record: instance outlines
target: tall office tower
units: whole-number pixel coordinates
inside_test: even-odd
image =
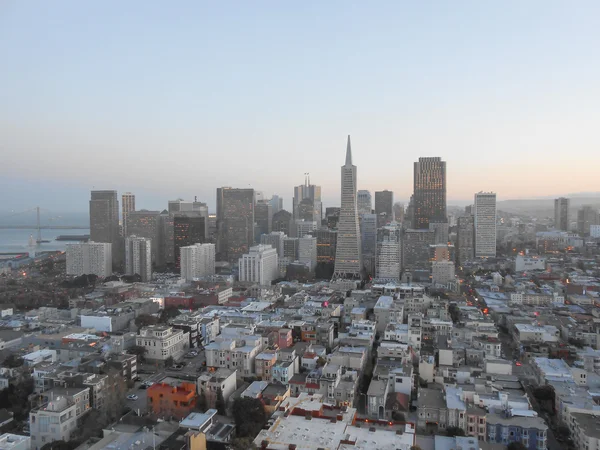
[[[279,211],[283,209],[283,198],[282,198],[277,195],[273,195],[271,199],[269,202],[271,205],[273,214],[275,214]]]
[[[392,282],[396,282],[400,280],[401,264],[401,230],[396,222],[394,222],[377,230],[377,244],[376,261],[375,278],[380,281]]]
[[[175,266],[178,270],[180,267],[180,249],[183,247],[193,245],[197,243],[204,243],[205,239],[205,229],[206,227],[205,218],[196,212],[188,212],[184,213],[174,213],[174,252]]]
[[[311,232],[311,235],[317,238],[317,263],[332,265],[332,273],[335,260],[337,237],[337,231],[326,228],[321,228]]]
[[[289,258],[293,261],[298,258],[298,238],[284,237],[283,242],[283,258]]]
[[[578,233],[582,236],[590,236],[590,229],[591,225],[596,225],[600,224],[599,216],[598,211],[589,205],[584,205],[578,211],[577,215],[577,219]]]
[[[554,200],[554,210],[555,228],[562,231],[570,231],[569,213],[570,199],[561,197]]]
[[[159,215],[159,243],[160,247],[158,259],[159,261],[163,261],[165,265],[174,267],[175,263],[174,248],[175,250],[174,237],[174,216],[165,210]]]
[[[284,240],[287,236],[282,232],[278,232],[274,231],[269,234],[265,234],[261,235],[260,244],[263,245],[270,245],[277,250],[279,258],[284,258]]]
[[[421,278],[417,272],[421,271],[422,274],[426,273],[428,278],[430,270],[430,245],[435,244],[435,232],[428,230],[417,230],[411,229],[404,232],[402,238],[402,262],[403,270],[413,272],[413,279]]]
[[[223,259],[232,263],[238,261],[241,256],[248,252],[254,241],[255,203],[255,196],[254,189],[241,189],[226,187],[221,188],[217,188],[217,225],[219,232],[220,253]]]
[[[275,249],[268,245],[258,245],[250,248],[249,253],[243,255],[239,260],[239,281],[245,281],[259,283],[260,286],[270,286],[272,281],[279,278],[278,257]]]
[[[157,211],[140,210],[142,211],[130,211],[127,216],[126,228],[128,233],[124,236],[127,237],[133,235],[144,238],[151,239],[152,243],[152,261],[158,266],[162,266],[165,264],[163,252],[161,250],[161,246],[160,217],[161,213]]]
[[[398,202],[393,205],[394,214],[394,219],[398,224],[402,224],[404,221],[404,213],[405,215],[404,208],[404,204],[399,202]]]
[[[297,220],[295,222],[295,227],[293,231],[292,229],[291,237],[301,237],[317,229],[319,224],[315,221]]]
[[[341,168],[341,204],[340,217],[338,225],[338,236],[336,252],[335,268],[333,276],[334,279],[361,279],[362,262],[360,240],[360,235],[356,196],[357,188],[357,167],[352,164],[352,160],[350,136],[348,136],[345,164]]]
[[[125,238],[129,235],[127,231],[127,217],[128,213],[135,210],[135,195],[129,192],[122,194],[122,229],[123,233],[122,234]]]
[[[112,243],[112,250],[113,265],[119,265],[123,262],[120,250],[122,249],[122,241],[120,236],[119,219],[119,204],[116,190],[99,190],[97,191],[91,191],[91,199],[89,203],[90,215],[90,240],[99,243]]]
[[[468,215],[473,215],[473,205],[469,205],[465,206],[465,214]]]
[[[86,274],[92,274],[103,278],[112,274],[112,243],[99,243],[90,241],[86,243],[66,244],[66,271],[67,275],[80,276]]]
[[[337,207],[328,207],[325,212],[326,218],[326,224],[329,229],[337,229],[337,228],[339,221],[340,216],[341,208]]]
[[[496,194],[480,192],[475,194],[474,211],[474,229],[475,257],[496,257]]]
[[[404,221],[402,222],[403,228],[404,229],[414,229],[415,227],[413,226],[414,220],[414,195],[411,195],[404,217]]]
[[[133,235],[125,238],[125,255],[126,275],[139,275],[144,283],[152,279],[152,258],[153,248],[151,239],[143,237],[138,237]]]
[[[448,222],[429,222],[429,229],[435,232],[436,244],[447,244],[449,237],[449,226]]]
[[[294,187],[293,208],[293,214],[294,220],[302,219],[321,223],[322,213],[321,190],[321,186],[311,185],[310,182],[310,178],[308,173],[305,173],[305,184]]]
[[[471,261],[474,257],[474,217],[470,215],[458,217],[457,226],[457,250],[456,254],[457,258],[457,262],[460,266],[466,262]]]
[[[316,269],[317,261],[317,238],[309,235],[307,235],[298,238],[298,260],[307,266],[310,272],[314,273]]]
[[[212,213],[208,215],[208,241],[216,244],[217,240],[217,218],[216,214]]]
[[[383,190],[385,191],[375,191],[375,213],[377,216],[377,228],[381,227],[393,221],[394,220],[393,199],[393,191]]]
[[[181,199],[173,200],[168,202],[168,213],[174,214],[180,212],[182,213],[193,212],[197,213],[205,219],[205,224],[208,224],[209,216],[208,207],[206,203],[197,201],[196,196],[193,202],[192,202]],[[205,230],[205,240],[209,240],[209,230],[208,225]]]
[[[430,261],[455,261],[456,257],[456,253],[455,246],[450,244],[435,244],[430,246]]]
[[[377,215],[369,213],[370,214],[363,214],[359,216],[359,226],[361,239],[362,261],[368,275],[374,274],[375,268],[376,247],[377,237]]]
[[[292,224],[292,214],[287,211],[282,209],[273,215],[272,222],[272,231],[280,231],[284,233],[289,236],[294,228]]]
[[[357,190],[357,209],[359,215],[364,214],[372,214],[372,200],[371,193],[367,190]]]
[[[414,163],[414,220],[412,226],[415,229],[429,229],[429,222],[447,222],[446,203],[446,162],[442,161],[440,157],[421,157],[419,161]]]
[[[450,261],[433,261],[432,264],[432,282],[433,286],[440,285],[446,285],[451,282],[455,281],[455,266],[454,262]]]
[[[215,244],[206,243],[202,244],[198,243],[190,246],[181,247],[180,251],[181,259],[180,258],[181,264],[180,276],[187,281],[215,274]]]
[[[272,220],[273,216],[272,209],[272,205],[265,201],[258,201],[255,206],[255,241],[259,243],[261,234],[269,234],[272,230]]]

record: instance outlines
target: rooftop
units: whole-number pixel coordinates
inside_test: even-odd
[[[582,430],[586,436],[595,438],[600,440],[600,417],[588,414],[582,413],[572,413],[571,415]]]

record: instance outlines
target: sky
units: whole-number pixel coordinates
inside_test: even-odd
[[[495,191],[500,199],[528,198],[598,190],[597,168],[600,164],[600,57],[600,1],[428,1],[416,2],[306,1],[298,2],[254,1],[105,1],[101,2],[1,0],[0,9],[0,210],[27,209],[37,205],[52,211],[86,211],[91,188],[135,192],[138,208],[165,209],[168,199],[197,197],[214,209],[216,186],[248,187],[284,197],[284,207],[290,209],[294,186],[302,183],[306,171],[314,184],[322,185],[324,205],[339,205],[340,167],[344,162],[347,134],[351,135],[359,189],[395,191],[395,200],[407,200],[412,192],[413,162],[424,156],[441,156],[447,163],[448,202],[468,202],[477,191]]]

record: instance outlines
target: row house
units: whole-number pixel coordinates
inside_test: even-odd
[[[225,368],[237,370],[240,375],[244,377],[248,377],[255,374],[255,359],[262,349],[261,345],[262,341],[260,336],[245,336],[244,339],[225,340],[221,338],[205,347],[206,361],[208,367],[219,368]]]

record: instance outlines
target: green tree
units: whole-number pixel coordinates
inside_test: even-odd
[[[11,354],[7,356],[5,360],[3,361],[2,366],[8,368],[17,368],[23,366],[24,362],[23,358],[13,353],[11,353]]]
[[[317,367],[321,367],[325,366],[326,362],[327,362],[325,358],[321,356],[319,356],[317,360],[316,365]]]
[[[226,415],[226,406],[224,398],[223,393],[220,387],[217,390],[215,405],[215,409],[217,409],[218,414],[222,415]]]
[[[172,367],[174,363],[174,360],[172,356],[170,356],[165,360],[164,365],[165,363],[165,367]]]
[[[247,437],[254,438],[266,424],[267,416],[263,404],[259,399],[243,397],[239,397],[234,401],[232,409],[238,437]]]
[[[257,449],[253,442],[253,438],[249,437],[245,437],[241,438],[237,438],[233,439],[231,443],[231,446],[233,450],[253,450]]]
[[[148,314],[143,314],[137,317],[136,317],[134,322],[138,329],[149,326],[150,325],[154,325],[158,322],[157,318]]]
[[[145,354],[147,353],[147,349],[145,347],[136,345],[128,349],[128,353],[131,354],[136,355],[139,362],[143,362],[145,359]]]
[[[72,450],[78,446],[78,443],[73,441],[66,442],[62,440],[58,440],[60,441],[56,441],[48,443],[42,446],[40,450]]]
[[[465,434],[464,430],[458,427],[448,427],[446,430],[447,436],[451,437],[460,436],[465,436]]]
[[[162,310],[159,320],[160,323],[168,323],[169,320],[174,318],[180,315],[179,309],[173,305]]]

